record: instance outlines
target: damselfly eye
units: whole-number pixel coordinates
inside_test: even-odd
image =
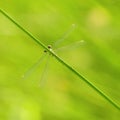
[[[48,48],[51,49],[53,47],[50,45],[48,45]]]
[[[47,50],[44,50],[45,53],[47,53]]]

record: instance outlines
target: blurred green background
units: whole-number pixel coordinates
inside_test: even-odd
[[[43,49],[0,13],[0,120],[119,120],[120,116],[119,111],[110,104],[96,92],[60,63],[55,58],[51,56],[48,58]],[[46,45],[55,43],[59,38],[63,37],[65,32],[70,29],[71,25],[75,24],[76,26],[75,30],[60,44],[56,47],[62,47],[76,42],[81,40],[85,40],[85,44],[72,48],[61,50],[57,54],[93,83],[113,99],[116,103],[120,104],[120,28],[120,21],[119,23],[120,15],[119,13],[120,9],[120,1],[118,0],[55,0],[5,0],[0,2],[0,7],[4,10],[24,27]],[[37,68],[38,69],[32,71],[26,79],[22,79],[22,77],[29,68],[42,56],[46,57]],[[44,81],[45,81],[44,85],[40,88],[40,82],[42,74],[45,74]],[[46,71],[44,70],[47,60],[49,61]]]

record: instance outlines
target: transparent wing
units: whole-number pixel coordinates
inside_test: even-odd
[[[28,70],[22,77],[22,79],[27,79],[33,72],[41,63],[42,61],[45,57],[45,55],[43,56],[41,56],[37,62],[29,69]]]
[[[51,56],[49,55],[48,55],[46,63],[41,76],[40,81],[40,87],[43,87],[44,86],[46,82],[46,78],[44,77],[46,77],[48,72],[49,60]]]
[[[62,42],[72,33],[76,26],[77,25],[73,24],[72,25],[67,32],[64,32],[66,33],[62,36],[63,37],[59,39],[53,44],[54,48],[56,47]]]
[[[69,44],[69,45],[58,48],[55,50],[56,52],[64,50],[64,51],[68,50],[72,50],[81,46],[85,44],[85,41],[83,40],[79,40],[81,41],[78,41],[74,43]]]

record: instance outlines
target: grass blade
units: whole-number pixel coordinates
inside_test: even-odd
[[[120,106],[109,97],[103,92],[92,83],[82,75],[78,72],[72,67],[63,60],[52,51],[46,47],[43,43],[36,38],[29,32],[26,30],[21,26],[14,20],[10,17],[2,10],[0,8],[0,12],[12,22],[24,32],[37,43],[45,49],[52,55],[60,62],[66,67],[73,73],[76,75],[86,83],[92,88],[100,95],[104,98],[107,100],[105,101],[107,101],[117,109],[120,110]]]

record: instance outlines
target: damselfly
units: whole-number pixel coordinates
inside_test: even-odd
[[[60,47],[62,48],[57,48],[57,46],[61,43],[72,33],[75,28],[75,24],[72,24],[71,28],[64,34],[62,38],[56,41],[53,45],[49,45],[47,46],[49,50],[55,53],[55,54],[59,51],[67,49],[67,50],[72,48],[76,48],[76,47],[84,44],[85,43],[84,40],[81,40],[74,43],[72,43],[66,46]],[[26,73],[21,77],[24,79],[25,79],[31,75],[34,71],[41,63],[41,61],[42,61],[44,57],[43,56],[41,57],[40,58]],[[40,84],[42,85],[44,82],[43,83],[44,77],[47,71],[48,63],[49,60],[47,60],[44,70],[42,74]],[[51,56],[50,52],[49,52],[46,50],[44,50],[44,54],[45,52],[48,56],[49,58]]]

